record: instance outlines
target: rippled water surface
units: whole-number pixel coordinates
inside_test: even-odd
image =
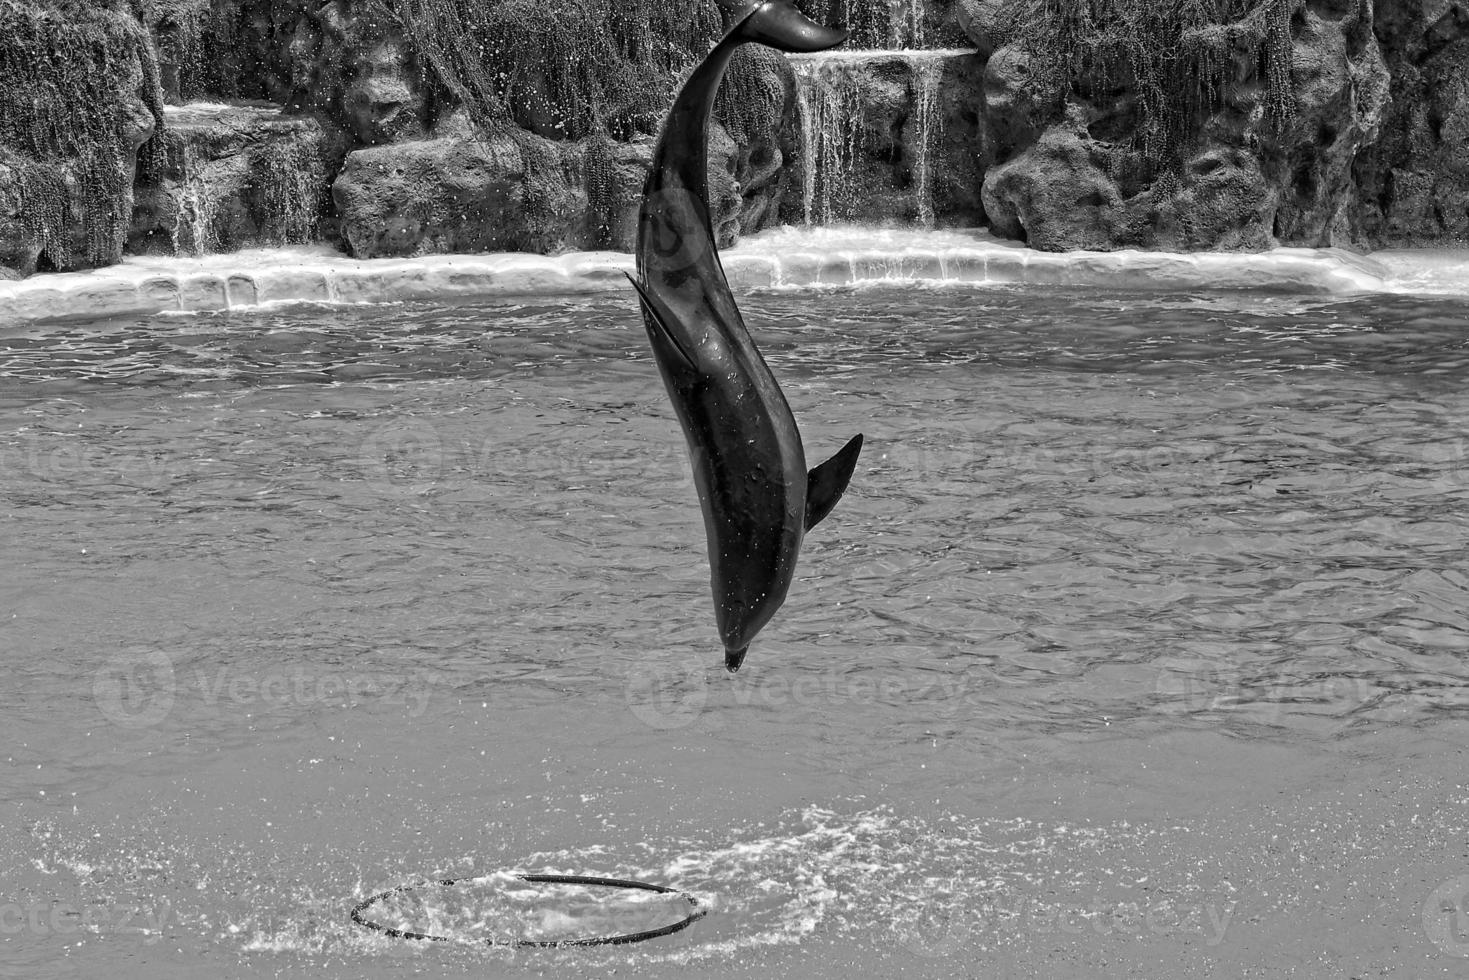
[[[314,308],[58,325],[0,332],[0,666],[0,976],[530,976],[1069,977],[1462,976],[1469,967],[1469,725],[1469,310],[1461,300],[1378,297],[1333,302],[1301,298],[896,288],[749,297],[746,315],[800,422],[812,465],[860,430],[868,439],[850,493],[807,541],[790,598],[735,676],[724,674],[712,619],[700,515],[676,424],[628,298],[515,305]],[[676,936],[608,950],[512,951],[388,940],[349,923],[352,905],[396,884],[509,870],[642,878],[686,889],[714,911]],[[407,911],[465,941],[517,926],[446,899]],[[643,912],[582,911],[599,928],[644,928]],[[549,894],[526,929],[575,929]]]

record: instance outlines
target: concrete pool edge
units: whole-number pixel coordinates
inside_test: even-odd
[[[1414,278],[1424,264],[1398,258],[1412,253],[1378,253],[1368,257],[1337,249],[1281,248],[1262,253],[1040,252],[971,230],[781,229],[753,236],[722,254],[724,267],[735,291],[837,287],[876,282],[1015,284],[1162,290],[1209,289],[1296,292],[1331,295],[1382,292],[1444,292],[1444,282],[1469,281],[1469,253],[1435,253],[1437,276],[1430,284]],[[633,271],[633,256],[614,252],[583,252],[552,256],[511,253],[358,260],[324,246],[257,249],[194,258],[129,257],[120,265],[86,272],[49,274],[0,283],[0,326],[169,312],[205,312],[292,303],[357,303],[509,297],[563,297],[629,290],[624,274]]]

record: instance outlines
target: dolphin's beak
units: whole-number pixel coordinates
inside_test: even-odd
[[[731,673],[737,672],[742,664],[748,650],[748,646],[737,650],[726,649],[725,662],[726,670]]]

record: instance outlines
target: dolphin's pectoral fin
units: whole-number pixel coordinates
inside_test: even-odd
[[[839,452],[809,472],[807,487],[805,529],[809,531],[828,515],[842,496],[852,476],[863,442],[863,436],[859,434],[851,439]]]
[[[626,276],[638,292],[650,335],[654,334],[681,363],[683,367],[692,372],[697,371],[695,359],[691,351],[687,350],[674,332],[666,324],[665,317],[667,309],[632,276]]]

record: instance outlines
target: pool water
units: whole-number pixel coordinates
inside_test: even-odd
[[[741,303],[799,421],[813,466],[861,431],[868,441],[848,495],[806,542],[788,602],[730,676],[714,631],[702,523],[678,430],[629,297],[452,306],[302,307],[35,327],[0,332],[0,667],[0,976],[153,978],[278,976],[1021,977],[1459,977],[1469,966],[1469,456],[1469,308],[1462,299],[1392,296],[1350,298],[897,286],[752,295]],[[466,943],[404,943],[351,924],[352,905],[402,883],[505,871],[640,878],[688,890],[713,911],[683,932],[636,946],[547,951],[477,948],[494,921],[441,908],[409,910]],[[545,929],[566,927],[565,910],[539,908]]]

